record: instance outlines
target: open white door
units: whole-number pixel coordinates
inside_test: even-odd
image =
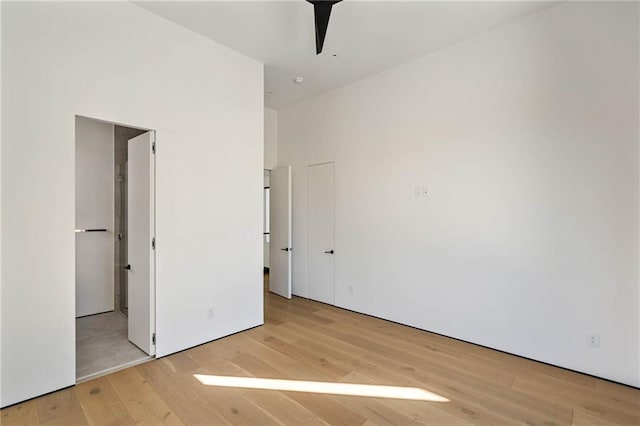
[[[330,304],[335,304],[334,283],[334,162],[317,165],[309,166],[307,170],[307,250],[309,298],[315,300]]]
[[[155,168],[154,153],[155,133],[151,130],[128,141],[128,155],[127,174],[128,178],[127,199],[127,225],[128,233],[127,238],[128,260],[128,336],[129,340],[149,355],[155,355],[154,333],[155,329],[155,226]]]
[[[270,176],[270,243],[269,290],[274,293],[286,298],[291,298],[291,261],[292,251],[291,242],[292,238],[291,225],[292,210],[291,183],[291,166],[282,166],[272,170]]]

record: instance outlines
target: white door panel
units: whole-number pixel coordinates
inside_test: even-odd
[[[307,167],[307,202],[308,273],[309,298],[329,304],[334,304],[334,260],[335,256],[334,239],[334,162]]]
[[[92,229],[103,229],[107,232],[76,232],[75,239],[76,318],[114,310],[114,154],[113,125],[82,117],[76,117],[76,146],[75,223],[77,231]]]
[[[155,164],[152,146],[155,138],[153,132],[147,132],[128,141],[128,158],[127,171],[128,181],[127,210],[128,232],[127,239],[129,271],[128,282],[128,336],[129,340],[149,355],[153,355],[156,351],[152,341],[152,336],[155,330],[155,253],[152,247],[152,240],[155,236],[154,210],[155,180]]]
[[[285,166],[272,169],[270,176],[270,224],[269,263],[269,290],[274,293],[287,298],[291,299],[291,259],[292,255],[291,238],[292,201],[291,192],[291,166]]]

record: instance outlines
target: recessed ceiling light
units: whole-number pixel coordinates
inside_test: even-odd
[[[304,78],[302,77],[297,77],[294,79],[294,83],[299,84],[301,84],[304,80]]]

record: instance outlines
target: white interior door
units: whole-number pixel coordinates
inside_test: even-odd
[[[155,133],[151,131],[138,136],[128,141],[128,159],[127,170],[128,182],[127,209],[128,233],[127,237],[128,257],[128,336],[129,340],[149,355],[155,354],[155,346],[152,340],[155,329],[155,263],[154,248],[152,244],[155,234],[155,199],[155,165],[153,147],[155,140]]]
[[[334,295],[334,162],[317,165],[309,166],[307,172],[307,195],[308,199],[307,210],[308,260],[308,274],[309,298],[329,304],[335,304]]]
[[[285,166],[272,169],[270,176],[270,241],[269,248],[270,252],[269,259],[269,290],[274,293],[287,298],[291,299],[291,272],[292,242],[291,221],[292,216],[291,177],[291,166]]]
[[[114,150],[113,125],[82,117],[76,117],[76,171],[75,182],[76,195],[75,216],[76,224],[75,245],[76,317],[80,317],[114,310]]]

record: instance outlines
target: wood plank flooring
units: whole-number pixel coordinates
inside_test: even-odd
[[[265,293],[265,325],[176,354],[127,369],[4,409],[1,413],[1,425],[203,425],[234,424],[257,425],[417,425],[523,424],[532,425],[640,425],[640,390],[576,373],[300,298],[289,300]],[[443,402],[230,387],[204,386],[193,374],[341,383],[351,383],[421,388],[443,398]]]

